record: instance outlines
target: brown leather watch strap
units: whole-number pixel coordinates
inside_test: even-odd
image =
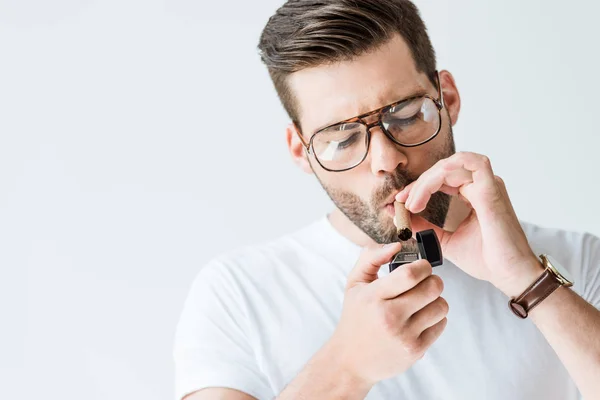
[[[543,274],[518,297],[510,300],[509,305],[510,309],[519,317],[525,319],[528,315],[529,311],[550,295],[550,294],[561,286],[560,282],[554,274],[547,268],[546,269]]]

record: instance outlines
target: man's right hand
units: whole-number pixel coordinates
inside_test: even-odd
[[[364,249],[354,268],[348,276],[341,318],[335,331],[327,346],[341,362],[346,372],[368,387],[382,380],[404,372],[412,366],[440,336],[447,324],[448,304],[441,296],[444,282],[437,276],[432,274],[432,268],[428,260],[419,260],[396,269],[388,275],[378,279],[377,274],[381,265],[388,263],[401,248],[401,243],[393,243],[388,245],[378,245]]]
[[[364,399],[374,384],[382,380],[402,373],[412,366],[441,334],[445,327],[448,304],[440,295],[443,289],[441,278],[432,274],[432,266],[425,260],[419,260],[396,269],[387,276],[377,279],[380,266],[387,263],[401,248],[400,242],[385,246],[381,245],[366,248],[348,277],[340,320],[332,336],[276,399],[289,400],[301,398],[320,399]]]

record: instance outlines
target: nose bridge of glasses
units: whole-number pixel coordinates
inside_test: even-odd
[[[361,119],[362,123],[366,126],[367,131],[371,131],[370,130],[375,127],[380,127],[381,116],[381,112],[377,112],[372,114],[371,114],[362,118]]]

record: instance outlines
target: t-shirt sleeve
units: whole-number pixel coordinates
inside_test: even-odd
[[[185,303],[176,331],[173,353],[175,364],[175,397],[179,400],[188,394],[204,388],[213,387],[221,387],[235,389],[246,393],[260,400],[275,398],[265,376],[259,369],[250,339],[248,317],[244,307],[243,296],[239,288],[221,263],[211,262],[200,271],[193,283]]]
[[[596,308],[600,310],[600,238],[586,232],[583,237],[582,282],[582,297]]]

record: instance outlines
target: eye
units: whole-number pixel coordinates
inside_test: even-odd
[[[360,137],[360,133],[356,132],[351,135],[345,140],[341,142],[338,142],[337,147],[340,151],[351,146],[358,141],[359,137]]]
[[[393,117],[387,119],[386,122],[391,126],[398,127],[400,128],[412,125],[420,119],[420,115],[421,115],[420,111],[409,117],[399,118],[392,116]]]

